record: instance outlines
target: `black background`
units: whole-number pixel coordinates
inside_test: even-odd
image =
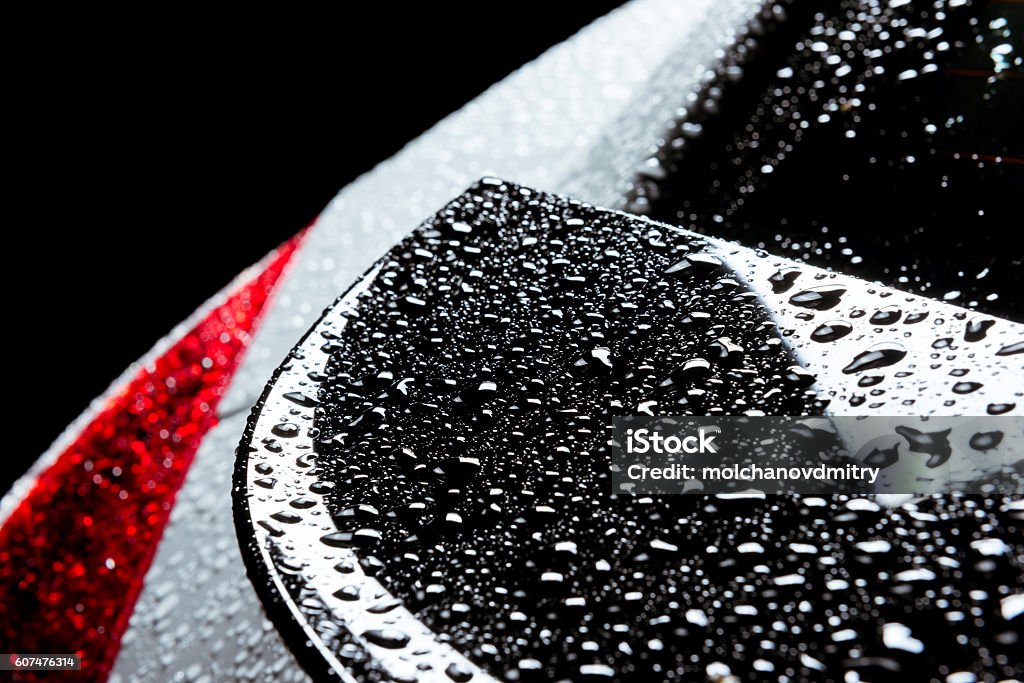
[[[173,17],[118,15],[9,17],[4,26],[6,163],[13,181],[4,204],[7,250],[8,359],[4,380],[14,405],[0,476],[3,491],[122,370],[245,267],[310,222],[339,189],[500,79],[620,2],[564,3],[375,5],[334,17],[226,16]]]

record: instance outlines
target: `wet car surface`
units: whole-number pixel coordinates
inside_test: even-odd
[[[723,247],[698,235],[487,178],[452,202],[384,257],[320,322],[293,353],[254,412],[236,472],[236,519],[254,584],[301,660],[314,672],[329,673],[333,664],[372,676],[559,680],[680,678],[733,671],[753,680],[778,671],[809,678],[846,672],[867,676],[998,668],[1012,676],[1019,627],[1012,622],[1022,512],[1019,497],[937,496],[890,509],[867,497],[780,497],[747,493],[709,497],[639,497],[610,493],[608,443],[611,416],[638,414],[820,414],[830,404],[813,374],[803,369],[761,300],[721,257]],[[1016,390],[1000,359],[1015,361],[1017,325],[1000,326],[983,349],[994,390],[1012,398]],[[831,317],[849,289],[826,285],[827,292],[795,287],[786,294],[796,309]],[[900,364],[908,352],[878,350],[851,355],[842,372],[860,377]],[[814,326],[816,347],[842,341],[841,325]],[[917,328],[897,324],[893,338],[937,337],[933,323]],[[873,325],[893,325],[900,318],[889,306],[872,312]],[[324,640],[311,646],[300,626],[308,623]],[[965,636],[965,610],[972,610],[971,636]]]

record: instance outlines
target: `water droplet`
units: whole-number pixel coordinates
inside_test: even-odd
[[[1002,441],[1004,436],[1003,431],[991,431],[987,432],[980,432],[973,434],[968,443],[972,449],[983,452],[997,448]]]
[[[790,268],[784,268],[777,271],[769,278],[769,283],[774,293],[784,293],[790,289],[801,274],[801,269],[792,267]]]
[[[284,398],[298,405],[305,407],[315,407],[318,403],[316,400],[301,392],[289,392],[283,394]]]
[[[965,341],[972,342],[976,342],[985,338],[988,329],[996,323],[993,319],[973,318],[968,322],[964,335]]]
[[[977,382],[968,382],[959,382],[953,385],[952,390],[954,393],[962,395],[971,393],[982,387],[982,384]]]
[[[855,357],[853,361],[841,371],[845,374],[852,374],[866,370],[889,366],[898,362],[904,358],[907,352],[901,345],[891,342],[884,342],[875,345]]]
[[[811,334],[811,340],[818,342],[831,342],[837,340],[846,336],[852,332],[852,325],[842,320],[832,320],[818,326]]]
[[[902,312],[898,306],[887,306],[876,311],[871,317],[869,323],[876,325],[887,325],[894,324],[899,321],[902,316]]]
[[[293,438],[299,433],[299,429],[297,425],[290,423],[281,423],[274,426],[271,430],[273,434],[283,438]]]
[[[1020,341],[1012,344],[1007,345],[999,349],[996,353],[997,356],[1009,356],[1024,353],[1024,341]]]
[[[952,448],[949,442],[950,429],[941,430],[934,432],[923,432],[915,428],[904,426],[898,426],[894,429],[899,435],[904,437],[908,442],[910,451],[930,455],[925,465],[930,468],[935,468],[947,462],[952,454]]]
[[[395,629],[385,628],[383,629],[371,629],[363,632],[363,636],[368,641],[378,646],[389,649],[400,649],[405,647],[411,638],[405,632]]]
[[[847,291],[845,287],[837,285],[824,285],[801,291],[789,298],[789,302],[794,305],[821,311],[836,307],[840,302],[842,297]]]

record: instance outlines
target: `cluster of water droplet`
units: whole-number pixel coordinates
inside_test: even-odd
[[[314,329],[312,340],[330,359],[325,368],[296,352],[284,368],[312,389],[285,396],[290,407],[260,419],[273,421],[272,435],[253,446],[255,485],[285,511],[256,520],[276,540],[277,567],[288,566],[289,531],[318,500],[326,501],[334,529],[318,539],[324,550],[353,549],[362,575],[375,576],[388,591],[366,608],[387,615],[401,604],[482,669],[507,680],[688,680],[694,678],[871,678],[894,673],[944,677],[983,670],[1021,676],[1018,656],[1023,506],[1001,499],[933,498],[891,512],[858,498],[671,497],[663,499],[610,495],[608,446],[610,417],[617,414],[814,414],[824,407],[810,388],[815,378],[795,363],[755,296],[691,235],[496,181],[486,181],[458,199],[392,251],[341,309]],[[325,579],[338,600],[361,600],[352,563],[295,564],[294,575]],[[415,660],[408,633],[398,628],[375,628],[359,635],[373,645]],[[297,455],[299,496],[277,484]],[[323,613],[315,594],[296,589],[295,600],[314,617]],[[827,307],[828,291],[800,292],[797,305]],[[862,371],[885,364],[886,353],[852,360]],[[474,672],[452,664],[444,672],[453,680],[470,680]],[[316,454],[289,447],[304,437],[312,440]],[[839,323],[819,336],[842,335]]]
[[[751,283],[768,285],[762,291],[784,334],[823,384],[832,402],[830,410],[839,415],[851,408],[862,414],[917,414],[1002,415],[1015,410],[1021,396],[1021,365],[1013,358],[1024,352],[1024,329],[1020,325],[983,315],[972,315],[965,309],[888,289],[878,289],[848,277],[771,258],[761,251],[758,258],[730,261]],[[855,384],[839,374],[858,378]]]
[[[1012,6],[949,0],[923,4],[902,0],[842,0],[823,3],[779,3],[722,60],[728,67],[679,110],[677,125],[658,152],[641,169],[628,205],[631,209],[702,232],[769,249],[776,254],[832,268],[983,311],[1018,318],[1024,245],[1016,199],[1024,185],[1024,146],[1018,121],[1024,96],[1024,65],[1011,23],[1020,16]]]

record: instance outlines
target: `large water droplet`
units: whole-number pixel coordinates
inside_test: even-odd
[[[846,374],[851,374],[871,369],[893,365],[903,359],[907,353],[906,349],[900,345],[893,342],[882,342],[857,355],[850,364],[845,367],[842,372]]]

